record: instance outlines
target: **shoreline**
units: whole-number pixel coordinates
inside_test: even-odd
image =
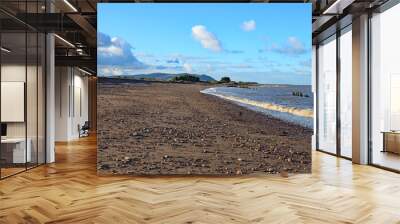
[[[230,95],[227,96],[221,93],[215,92],[215,89],[220,87],[212,87],[201,90],[201,93],[211,95],[220,98],[251,110],[257,112],[264,114],[266,116],[270,116],[274,118],[278,119],[284,122],[288,122],[293,124],[312,129],[313,127],[313,110],[308,108],[300,108],[288,106],[281,105],[265,101],[258,101],[250,99],[243,97],[234,96]]]
[[[213,86],[200,84],[149,83],[141,84],[109,84],[99,83],[98,110],[99,137],[98,144],[98,174],[163,175],[232,175],[258,173],[277,173],[284,170],[290,173],[309,173],[311,169],[311,140],[312,130],[273,118],[211,95],[201,93],[200,91]]]

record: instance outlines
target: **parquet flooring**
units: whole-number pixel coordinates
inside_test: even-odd
[[[216,177],[139,177],[117,176],[102,177],[96,175],[96,148],[95,137],[89,137],[76,142],[57,144],[56,163],[40,167],[7,179],[0,181],[0,223],[146,223],[295,223],[400,223],[400,175],[368,166],[355,165],[348,161],[318,152],[313,152],[313,174],[292,175],[287,178],[276,176]]]

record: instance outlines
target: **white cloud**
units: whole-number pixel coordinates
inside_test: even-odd
[[[128,42],[121,38],[117,37],[110,37],[109,35],[99,32],[97,42],[98,40],[98,65],[106,65],[117,66],[115,65],[124,66],[129,66],[137,68],[142,68],[147,66],[137,59],[132,52],[133,48]]]
[[[98,50],[100,54],[104,54],[110,57],[115,56],[123,56],[123,49],[114,45],[110,45],[110,46],[103,47],[99,47]]]
[[[250,20],[248,21],[244,21],[241,25],[242,30],[246,31],[247,32],[252,31],[256,29],[256,22],[254,20]]]
[[[202,25],[197,25],[192,27],[192,35],[196,40],[200,42],[203,47],[212,51],[217,52],[221,52],[223,49],[220,42],[214,34],[208,31],[206,27]]]
[[[269,48],[259,50],[260,53],[272,51],[273,52],[289,56],[297,56],[305,53],[309,50],[304,45],[298,38],[294,37],[288,37],[287,42],[281,45],[276,44],[272,44]]]
[[[122,69],[117,67],[103,67],[101,68],[99,74],[100,72],[99,76],[116,76],[123,75],[124,73]]]
[[[193,72],[192,65],[188,63],[184,63],[186,64],[183,64],[183,69],[184,67],[185,72],[190,73],[192,73]]]
[[[300,50],[304,49],[304,45],[302,44],[300,40],[299,40],[295,37],[289,37],[288,40],[289,45],[293,48],[296,49],[300,49]]]

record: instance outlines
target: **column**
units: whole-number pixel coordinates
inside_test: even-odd
[[[361,164],[368,164],[368,15],[364,14],[353,19],[352,30],[353,28],[352,41],[352,75],[353,73],[352,82],[352,93],[353,97],[352,102],[352,159],[354,163]]]

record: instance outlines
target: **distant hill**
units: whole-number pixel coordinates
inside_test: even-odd
[[[187,75],[195,76],[200,78],[200,81],[208,82],[212,81],[216,81],[215,79],[210,76],[204,74],[200,75],[195,74],[183,73],[178,74],[162,73],[152,73],[148,74],[144,74],[128,76],[131,78],[138,79],[150,79],[166,81],[171,80],[176,77],[180,76]]]

